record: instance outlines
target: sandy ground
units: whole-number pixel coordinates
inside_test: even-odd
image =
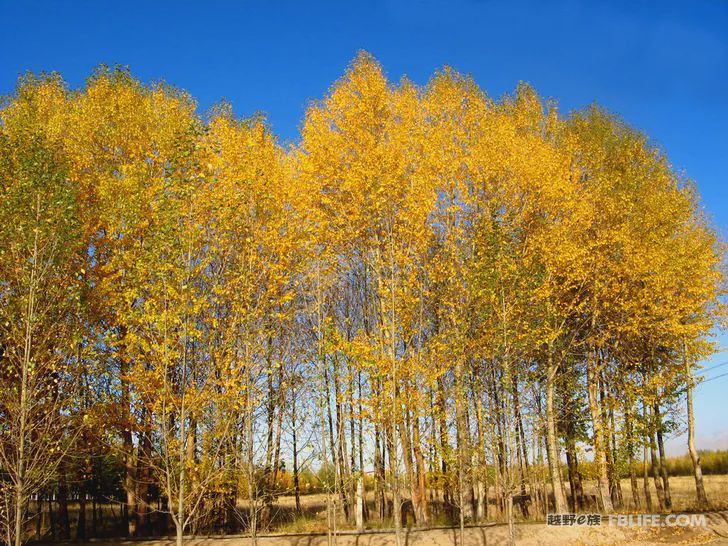
[[[671,527],[660,528],[618,527],[604,524],[599,527],[549,527],[544,524],[517,524],[515,528],[516,544],[526,546],[549,545],[626,545],[642,546],[660,544],[697,544],[728,545],[728,511],[707,514],[707,528],[693,528]],[[404,530],[401,537],[402,546],[491,546],[508,544],[508,530],[506,525],[479,526],[465,529],[464,544],[460,544],[458,529]],[[344,533],[337,536],[334,543],[338,546],[392,546],[396,544],[394,533],[390,531],[371,531],[362,534]],[[327,535],[318,534],[279,535],[260,536],[257,543],[261,546],[324,546],[328,544]],[[252,541],[246,537],[191,537],[185,540],[185,546],[248,546]],[[151,541],[93,541],[93,546],[173,546],[175,541],[162,539]]]

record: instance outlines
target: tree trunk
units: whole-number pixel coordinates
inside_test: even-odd
[[[152,480],[152,470],[147,462],[152,460],[152,415],[150,409],[144,408],[140,419],[143,428],[139,444],[140,455],[137,459],[135,473],[136,478],[134,486],[135,486],[135,522],[137,526],[136,531],[136,535],[151,535],[151,515],[152,509],[149,505],[150,487]]]
[[[599,498],[603,512],[608,514],[613,512],[613,507],[608,486],[609,481],[607,473],[606,450],[606,446],[601,411],[598,398],[598,374],[596,349],[590,353],[587,365],[587,381],[588,403],[592,421],[594,452],[594,458],[597,469],[597,486]]]
[[[51,539],[55,541],[58,535],[57,530],[57,524],[54,511],[52,495],[49,492],[47,502],[49,518],[49,525],[50,529]]]
[[[453,509],[452,494],[449,475],[450,469],[450,448],[447,421],[447,409],[445,403],[445,386],[442,377],[437,377],[437,399],[436,406],[438,425],[440,436],[441,467],[443,494],[443,502],[447,519],[452,523],[453,517]]]
[[[92,497],[92,535],[94,538],[97,536],[98,520],[97,512],[98,506],[96,495],[95,492]]]
[[[21,546],[23,541],[23,508],[25,500],[24,499],[24,485],[21,474],[18,478],[18,483],[15,484],[15,496],[14,503],[15,501],[14,522],[14,542],[15,546]]]
[[[687,380],[687,397],[686,402],[687,408],[688,448],[692,463],[696,490],[696,496],[698,509],[703,510],[709,509],[709,502],[705,490],[701,465],[699,454],[695,446],[695,423],[693,403],[693,379],[689,361],[688,360],[685,345],[683,345],[683,349],[685,364],[685,369]]]
[[[462,358],[456,363],[455,378],[455,391],[456,429],[457,451],[458,507],[460,531],[460,542],[463,543],[465,518],[471,516],[469,508],[465,497],[466,479],[465,475],[468,467],[469,441],[469,433],[464,408],[465,387],[464,382],[464,375]]]
[[[638,489],[637,479],[636,475],[634,458],[630,452],[628,462],[630,470],[630,488],[632,493],[633,505],[633,510],[638,510],[641,508],[641,504]]]
[[[608,466],[608,473],[610,481],[610,493],[614,508],[621,508],[623,505],[623,497],[621,485],[621,481],[618,474],[617,465],[617,458],[618,458],[614,416],[614,411],[613,407],[609,407],[608,416],[608,420],[605,419],[605,423],[608,423],[608,432],[607,436],[608,442],[607,450],[608,456],[607,460]]]
[[[417,485],[416,489],[417,493],[417,502],[415,505],[416,518],[419,526],[427,527],[429,524],[429,515],[427,497],[427,480],[424,461],[421,444],[420,422],[419,417],[415,416],[413,424],[413,448],[415,459],[416,469]]]
[[[648,427],[648,436],[651,464],[651,471],[658,499],[659,507],[660,511],[665,509],[665,497],[662,483],[659,476],[658,469],[658,460],[656,450],[656,445],[653,428],[654,426],[654,420],[650,414],[649,408],[645,405],[643,409],[645,416],[645,421]]]
[[[70,539],[70,522],[68,508],[68,488],[65,468],[65,464],[61,463],[59,470],[58,505],[59,503],[59,517],[60,531],[59,536],[62,540],[66,540]]]
[[[270,488],[270,483],[272,472],[274,445],[276,398],[274,384],[274,378],[272,346],[273,342],[271,334],[267,337],[266,364],[267,396],[266,401],[266,444],[264,473],[262,481],[263,493],[263,508],[260,520],[262,529],[266,529],[270,523],[270,519],[272,512],[272,498]]]
[[[641,504],[638,489],[634,455],[634,431],[632,421],[632,402],[626,402],[624,406],[624,425],[627,454],[630,476],[630,487],[632,496],[633,510],[640,510]]]
[[[521,500],[519,503],[524,519],[529,517],[526,485],[528,464],[527,453],[525,447],[525,436],[523,433],[523,429],[519,395],[518,390],[518,380],[515,372],[512,377],[512,390],[513,410],[516,440],[516,452],[520,477],[520,488]],[[563,493],[563,483],[561,483],[561,488]]]
[[[651,469],[653,480],[657,494],[660,510],[665,510],[665,498],[663,486],[659,475],[658,466],[659,464],[656,451],[654,435],[650,432],[650,447]]]
[[[663,425],[659,406],[656,402],[654,405],[654,413],[659,456],[659,461],[660,473],[663,485],[665,498],[665,508],[668,510],[672,510],[672,503],[669,479],[667,469],[666,457],[664,444]]]
[[[652,497],[649,485],[648,462],[648,448],[646,443],[643,447],[643,487],[647,511],[651,512],[653,508],[652,501]]]
[[[584,509],[584,495],[582,481],[580,472],[578,468],[578,460],[576,450],[575,440],[572,435],[567,438],[567,444],[566,455],[573,513]]]
[[[475,407],[476,423],[477,445],[477,457],[478,467],[475,475],[477,495],[477,504],[476,517],[478,522],[484,522],[488,516],[487,507],[487,466],[485,450],[484,431],[482,400],[481,395],[482,387],[479,380],[480,374],[476,374],[476,379],[472,386],[471,396]],[[477,389],[475,383],[478,383]]]
[[[338,362],[338,358],[334,355],[333,362],[333,374],[335,413],[336,433],[336,449],[335,463],[337,466],[338,487],[340,501],[346,521],[350,521],[350,501],[347,494],[347,489],[345,481],[350,474],[347,468],[347,451],[345,429],[345,418],[343,414],[342,407],[341,381]]]
[[[300,484],[298,462],[297,428],[296,415],[296,396],[294,391],[291,403],[292,404],[291,408],[292,442],[292,448],[293,468],[292,468],[296,512],[299,516],[302,512],[300,496]]]
[[[35,526],[36,524],[35,533],[35,539],[37,542],[41,540],[41,536],[42,532],[44,515],[43,508],[42,493],[38,493],[37,498],[36,507],[37,505],[37,513],[35,519]]]
[[[492,364],[488,376],[490,400],[490,412],[492,416],[491,436],[492,450],[494,461],[496,479],[495,489],[497,514],[499,517],[506,515],[506,502],[504,493],[506,472],[505,450],[503,442],[504,432],[502,424],[502,410],[501,397],[498,389],[494,366]]]
[[[553,361],[550,345],[549,347],[546,388],[546,409],[547,425],[546,429],[547,437],[547,455],[549,466],[549,472],[552,489],[554,493],[555,503],[555,512],[562,514],[567,512],[567,505],[560,477],[560,470],[555,417],[554,400],[554,385],[558,367]]]
[[[76,537],[77,540],[84,540],[86,537],[86,491],[85,482],[82,480],[79,487],[79,511],[77,520]]]
[[[359,465],[358,467],[363,477],[364,467],[364,436],[363,417],[362,388],[362,376],[361,371],[357,371],[357,391],[358,413],[358,449]],[[363,505],[362,503],[364,521],[367,521],[369,517],[369,513],[366,501],[366,492],[363,488]]]
[[[246,409],[245,419],[246,429],[246,459],[247,481],[249,512],[249,528],[252,546],[257,546],[258,516],[258,509],[257,505],[258,495],[257,487],[255,481],[256,479],[254,461],[254,431],[253,422],[254,418],[253,397],[253,387],[254,383],[251,370],[247,370],[247,387],[245,395]],[[247,345],[246,348],[246,357],[248,350]]]
[[[357,494],[359,472],[357,470],[357,453],[356,430],[356,423],[354,413],[354,374],[350,363],[349,362],[348,373],[347,396],[348,413],[350,448],[349,470],[350,474],[349,487],[349,497],[353,504],[351,512],[356,524],[358,515],[359,500]],[[363,470],[360,464],[359,471]]]
[[[181,524],[176,522],[176,527],[175,525],[176,533],[176,546],[182,546],[183,544],[183,532],[184,534],[183,528]]]
[[[511,494],[507,494],[506,497],[506,504],[505,511],[507,520],[508,528],[508,533],[509,543],[511,546],[515,546],[515,534],[513,514],[513,498]],[[462,540],[460,544],[464,544]]]
[[[397,425],[393,423],[389,428],[388,435],[390,470],[392,477],[392,484],[393,514],[395,529],[395,537],[397,546],[401,545],[402,511],[401,495],[400,488],[399,475],[396,450],[396,441],[397,431],[393,430]]]
[[[124,414],[124,428],[122,432],[122,438],[125,468],[124,487],[126,495],[126,509],[124,515],[126,522],[127,536],[132,537],[137,536],[138,532],[138,525],[136,495],[136,464],[132,436],[133,432],[131,408],[131,401],[128,382],[126,377],[128,374],[128,364],[122,356],[120,372],[122,379],[121,403]],[[125,332],[122,330],[121,336],[123,340]]]
[[[356,497],[356,508],[355,512],[356,526],[358,532],[362,532],[364,529],[364,505],[365,501],[364,496],[364,477],[362,472],[360,472],[357,478]]]
[[[269,488],[271,492],[271,498],[274,499],[277,492],[278,477],[280,464],[281,441],[282,423],[283,409],[281,400],[281,406],[278,412],[276,431],[274,446],[274,454],[272,471],[270,477]]]
[[[375,427],[375,444],[374,457],[375,479],[375,506],[379,520],[382,521],[386,518],[386,501],[384,493],[384,484],[385,476],[384,465],[385,463],[382,456],[383,451],[380,439],[382,435],[378,423]]]
[[[420,509],[421,505],[417,483],[415,476],[414,463],[412,455],[411,440],[409,430],[408,415],[404,422],[399,422],[400,439],[402,450],[403,460],[405,467],[405,471],[407,482],[410,487],[410,493],[411,499],[415,513],[415,517],[417,517],[417,513]],[[410,412],[406,408],[404,411],[408,414]],[[399,421],[401,419],[394,417]]]

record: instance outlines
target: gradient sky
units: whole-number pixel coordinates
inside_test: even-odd
[[[725,239],[728,219],[728,0],[597,2],[534,2],[446,0],[329,2],[267,2],[57,1],[0,0],[0,95],[12,92],[18,75],[26,71],[59,71],[72,87],[79,87],[98,63],[128,65],[136,76],[146,81],[162,79],[192,93],[203,111],[223,97],[231,101],[238,116],[265,111],[276,133],[285,141],[295,140],[307,102],[322,97],[361,48],[373,53],[393,81],[404,75],[423,85],[438,68],[447,64],[471,76],[493,98],[512,90],[520,80],[531,82],[543,96],[557,99],[564,112],[596,101],[642,129],[667,150],[675,168],[697,181],[707,212]],[[728,448],[727,376],[699,386],[696,393],[697,442],[699,447]],[[677,438],[669,443],[671,453],[684,453],[684,439]],[[711,358],[713,365],[728,360],[728,351]],[[728,371],[728,364],[706,374],[709,378]],[[719,336],[721,347],[728,347],[728,335]]]

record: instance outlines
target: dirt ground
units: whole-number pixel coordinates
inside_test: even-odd
[[[707,526],[698,528],[666,527],[662,528],[620,527],[604,524],[598,527],[549,527],[544,524],[524,523],[515,525],[516,544],[526,546],[555,545],[559,546],[576,545],[624,545],[643,546],[661,544],[696,544],[728,545],[728,511],[707,513]],[[500,524],[480,527],[470,527],[465,530],[464,543],[460,544],[459,529],[403,530],[400,541],[403,546],[491,546],[508,544],[508,527]],[[394,546],[396,542],[394,532],[384,531],[368,531],[362,534],[347,532],[336,536],[333,543],[339,546]],[[326,546],[329,538],[324,534],[277,534],[258,537],[258,546]],[[185,546],[247,546],[251,544],[250,537],[229,537],[189,538],[185,540]],[[161,539],[152,541],[94,541],[93,546],[174,546],[174,540]]]

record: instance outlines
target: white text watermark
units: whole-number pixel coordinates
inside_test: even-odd
[[[683,513],[671,514],[612,514],[608,515],[596,514],[578,514],[567,513],[563,514],[548,514],[546,522],[547,526],[599,526],[606,525],[622,527],[706,527],[706,518],[704,514],[687,514]]]

